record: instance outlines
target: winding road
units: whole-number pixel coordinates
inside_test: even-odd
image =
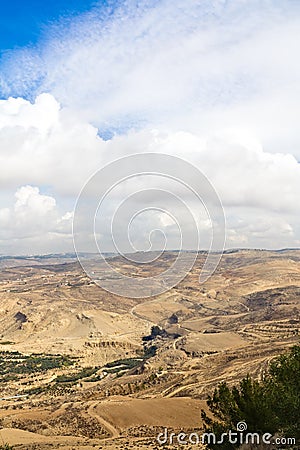
[[[96,409],[100,402],[96,401],[90,404],[87,410],[88,414],[99,422],[99,424],[103,426],[111,435],[110,439],[114,439],[118,437],[119,437],[120,433],[119,430],[106,420],[97,413]]]

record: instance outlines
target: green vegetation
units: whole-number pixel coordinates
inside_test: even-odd
[[[79,358],[60,355],[52,355],[38,354],[24,355],[17,351],[2,351],[0,354],[0,384],[13,381],[18,381],[23,385],[27,385],[31,383],[31,379],[21,380],[25,376],[32,376],[38,382],[38,375],[42,374],[52,369],[63,369],[73,365]],[[59,375],[52,381],[26,389],[21,393],[29,395],[37,395],[44,393],[54,394],[56,392],[69,392],[73,390],[75,385],[82,380],[88,382],[95,382],[103,379],[103,374],[99,372],[100,367],[87,367],[85,368],[77,368],[76,372],[73,367],[68,373],[63,373]],[[143,368],[145,361],[155,355],[157,348],[153,345],[145,345],[141,355],[134,358],[130,358],[122,359],[108,363],[102,368],[108,373],[114,373],[118,376],[122,376],[126,371],[138,368]]]
[[[137,367],[141,367],[144,361],[144,358],[130,358],[126,359],[122,359],[111,362],[106,364],[105,368],[104,368],[106,372],[111,373],[118,373],[132,369]]]
[[[97,373],[101,367],[86,367],[75,373],[58,375],[55,380],[49,383],[23,391],[25,394],[36,395],[47,392],[50,393],[59,390],[65,390],[69,391],[72,387],[81,380],[88,382],[95,382],[102,379],[102,375]],[[107,373],[114,373],[118,376],[122,376],[124,372],[136,368],[141,368],[146,360],[155,355],[157,347],[152,345],[149,347],[144,347],[143,353],[140,357],[121,359],[106,364],[103,368]]]
[[[103,376],[102,374],[97,374],[99,375],[93,375],[89,377],[84,379],[85,382],[96,382],[102,380]]]
[[[69,392],[74,388],[71,388],[81,380],[88,381],[95,381],[102,378],[93,375],[99,370],[99,367],[88,367],[84,368],[77,372],[69,374],[64,374],[60,375],[53,381],[24,391],[24,394],[33,395],[37,395],[41,393],[45,393],[64,392]]]
[[[22,393],[24,394],[33,395],[37,395],[43,392],[45,393],[51,389],[51,385],[52,384],[48,383],[47,384],[29,389],[26,390]]]
[[[154,345],[149,346],[151,347],[144,347],[144,359],[148,359],[154,356],[155,356],[157,349],[158,348]]]
[[[122,359],[107,363],[104,369],[109,373],[117,373],[118,375],[122,375],[120,373],[131,369],[138,368],[142,368],[146,360],[156,355],[157,348],[154,344],[150,346],[144,346],[143,351],[140,357],[136,358],[132,358]]]
[[[55,382],[58,383],[68,383],[73,384],[78,382],[79,380],[84,379],[93,375],[99,370],[99,367],[86,367],[88,368],[84,368],[78,372],[70,375],[61,375],[56,378]]]
[[[238,386],[230,387],[225,383],[221,383],[211,396],[209,396],[207,403],[216,420],[212,419],[202,410],[202,418],[204,419],[206,432],[214,433],[218,436],[231,430],[236,430],[236,424],[241,421],[247,422],[247,432],[264,434],[269,433],[300,440],[300,346],[294,346],[289,353],[278,357],[272,362],[268,371],[261,381],[254,380],[249,375],[240,382]],[[228,443],[222,443],[222,450],[229,450],[238,448],[238,444]],[[221,445],[210,443],[207,448],[218,449]]]
[[[113,368],[117,366],[121,366],[125,367],[129,369],[135,367],[141,363],[142,359],[141,358],[135,359],[137,358],[129,358],[127,359],[122,359],[108,363],[107,363],[105,367],[108,368]]]
[[[67,367],[73,365],[76,359],[67,356],[59,355],[48,355],[40,354],[24,355],[16,351],[11,352],[7,351],[2,351],[0,354],[0,382],[4,382],[13,381],[19,379],[22,374],[42,373],[52,369]]]
[[[6,443],[2,445],[0,445],[0,450],[13,450],[13,446],[12,446],[7,443]]]

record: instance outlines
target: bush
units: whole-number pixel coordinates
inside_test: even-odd
[[[277,357],[271,364],[267,374],[261,381],[254,380],[249,375],[240,382],[238,386],[229,387],[226,383],[221,383],[207,401],[209,408],[215,419],[209,418],[203,410],[201,414],[205,424],[205,431],[219,436],[229,430],[235,431],[237,422],[243,421],[247,423],[247,431],[260,434],[267,433],[276,434],[300,440],[300,346],[294,346],[288,354]],[[228,443],[222,443],[222,450],[238,448],[238,444]],[[210,443],[207,448],[216,449],[221,448],[217,444]]]

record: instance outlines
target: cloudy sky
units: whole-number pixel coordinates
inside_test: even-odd
[[[248,247],[269,248],[300,247],[299,199],[300,195],[300,136],[299,129],[300,107],[300,3],[293,0],[234,0],[172,0],[90,2],[86,1],[54,1],[45,8],[42,2],[12,0],[1,15],[0,104],[0,254],[28,254],[73,251],[72,222],[76,199],[83,186],[93,173],[115,159],[129,154],[146,152],[163,153],[181,157],[193,164],[210,180],[223,204],[226,220],[226,247]],[[152,215],[139,216],[135,226],[138,249],[148,248],[141,243],[152,229],[160,229],[172,238],[174,224],[165,213]],[[113,204],[120,204],[123,195],[141,188],[141,180],[133,180],[130,188],[117,190],[100,214],[102,218],[108,216]],[[199,205],[191,200],[191,208],[204,238],[208,227]],[[183,231],[189,233],[188,224],[182,224]],[[170,247],[177,247],[175,242],[171,241]],[[205,238],[200,244],[207,245]]]

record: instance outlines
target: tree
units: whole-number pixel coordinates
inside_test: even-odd
[[[247,422],[247,432],[265,434],[263,433],[279,434],[283,436],[300,439],[300,346],[294,346],[287,355],[281,355],[272,362],[267,373],[261,381],[257,381],[248,375],[236,386],[230,387],[225,383],[221,383],[215,390],[212,396],[208,397],[207,403],[212,414],[212,419],[202,410],[202,416],[205,426],[205,432],[214,433],[218,436],[231,430],[235,431],[238,422]],[[238,444],[228,443],[222,443],[222,450],[230,450],[238,447]],[[219,445],[210,442],[207,448],[220,449]]]
[[[278,420],[278,430],[283,431],[287,435],[294,436],[300,440],[300,352],[300,346],[294,346],[288,354],[282,355],[274,360],[270,365],[269,374],[264,381],[264,385],[266,394],[270,400],[271,406]]]

